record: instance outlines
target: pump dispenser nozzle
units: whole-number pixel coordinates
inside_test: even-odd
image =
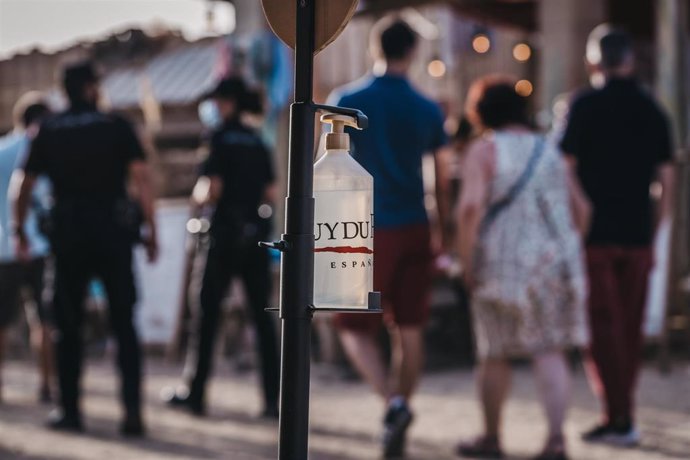
[[[329,113],[321,116],[320,120],[322,123],[331,125],[331,132],[326,134],[326,150],[349,150],[350,148],[349,135],[344,132],[345,125],[358,129],[362,129],[359,126],[355,117],[339,114]]]

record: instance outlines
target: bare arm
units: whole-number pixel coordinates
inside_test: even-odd
[[[566,179],[570,200],[571,210],[573,221],[578,231],[583,238],[588,234],[590,228],[592,213],[592,207],[589,199],[583,189],[577,176],[577,161],[575,157],[571,155],[566,155],[567,175]]]
[[[479,140],[471,145],[462,172],[462,189],[457,212],[458,226],[458,250],[466,280],[471,287],[473,283],[474,265],[474,253],[481,223],[485,215],[488,196],[488,189],[491,171],[491,165],[494,154],[494,148],[492,142],[485,140]]]
[[[223,187],[222,179],[218,176],[200,176],[196,183],[192,193],[192,201],[195,206],[203,206],[209,204],[213,204],[217,203],[221,196]]]
[[[148,233],[145,240],[145,244],[149,261],[153,262],[157,259],[158,253],[158,249],[157,228],[155,218],[154,199],[154,195],[151,183],[150,172],[147,163],[138,159],[130,163],[129,170],[130,177],[138,192],[138,198],[143,214]]]
[[[657,177],[661,185],[661,196],[659,202],[659,223],[673,214],[674,199],[676,184],[676,175],[674,164],[670,162],[666,162],[659,166],[657,172]]]
[[[451,149],[445,147],[438,150],[434,156],[435,164],[435,190],[438,218],[438,228],[442,250],[446,251],[450,249],[451,244],[450,239],[449,225],[450,205],[450,159],[453,153]]]
[[[222,179],[218,176],[211,176],[210,179],[208,198],[208,203],[212,204],[216,204],[220,199],[222,194],[223,188],[223,183]]]
[[[273,206],[277,202],[278,198],[278,185],[275,183],[269,183],[264,190],[263,203]]]
[[[15,227],[13,230],[17,238],[17,252],[20,259],[25,260],[29,257],[29,243],[24,232],[24,227],[27,217],[32,193],[36,180],[35,176],[30,174],[26,174],[21,170],[16,170],[12,176],[10,186],[10,198],[13,204],[14,223]]]

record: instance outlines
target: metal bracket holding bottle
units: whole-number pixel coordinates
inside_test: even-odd
[[[289,243],[283,240],[272,242],[258,242],[259,247],[276,250],[280,252],[285,252],[290,249]]]
[[[381,293],[378,291],[373,291],[368,293],[368,308],[364,309],[333,308],[319,308],[313,305],[309,305],[310,311],[315,313],[319,312],[328,313],[355,313],[362,314],[366,313],[373,314],[379,314],[383,313],[381,305]],[[276,307],[269,307],[264,310],[270,312],[278,312],[281,310]]]
[[[329,308],[319,308],[313,305],[308,306],[311,312],[327,312],[334,313],[338,312],[343,313],[382,313],[381,300],[381,293],[377,291],[368,292],[368,309]],[[272,249],[279,251],[282,253],[289,251],[291,247],[290,243],[284,240],[280,240],[273,242],[259,242],[258,245],[263,248]],[[268,307],[264,311],[278,312],[281,310],[276,307]]]

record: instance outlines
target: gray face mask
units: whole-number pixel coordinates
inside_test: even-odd
[[[204,126],[210,129],[214,129],[219,127],[222,123],[222,119],[218,108],[216,103],[212,100],[205,100],[199,104],[198,109],[198,114],[200,120]]]

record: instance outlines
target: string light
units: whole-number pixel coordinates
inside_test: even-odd
[[[485,54],[490,50],[491,46],[491,41],[489,37],[485,34],[476,34],[472,41],[472,46],[475,52],[481,54]]]
[[[513,48],[512,54],[515,59],[520,62],[525,62],[529,60],[532,54],[531,48],[528,44],[524,43],[517,43]]]
[[[520,96],[527,97],[532,94],[534,89],[532,83],[528,80],[524,79],[518,81],[515,85],[515,90]]]
[[[429,75],[434,78],[439,78],[443,77],[446,73],[446,65],[442,60],[438,59],[433,59],[428,65],[427,70]]]

